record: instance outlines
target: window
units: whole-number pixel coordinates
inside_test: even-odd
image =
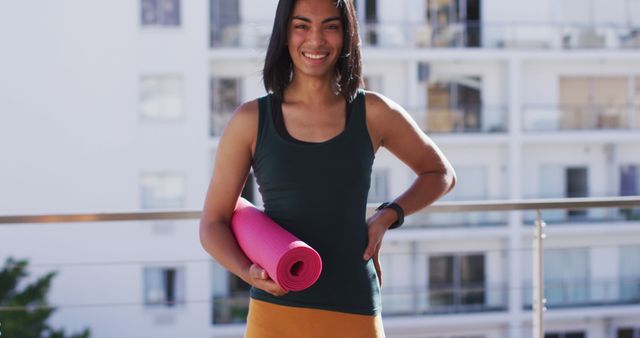
[[[576,168],[567,168],[566,171],[566,197],[572,198],[583,197],[588,197],[588,183],[587,168],[583,167],[578,167]],[[587,210],[581,209],[583,210],[568,210],[568,216],[573,219],[578,218],[584,218],[587,214]]]
[[[240,41],[240,31],[239,0],[210,0],[210,7],[211,33],[211,47],[226,46],[238,46]]]
[[[360,0],[357,5],[357,12],[362,13],[359,15],[359,19],[363,24],[361,27],[361,32],[363,32],[363,43],[368,44],[366,45],[374,46],[378,44],[378,34],[377,30],[378,16],[378,11],[377,0]]]
[[[601,129],[622,128],[625,122],[628,100],[628,79],[624,77],[561,77],[559,85],[559,97],[560,129]]]
[[[141,0],[141,21],[143,26],[180,26],[180,4],[179,0]]]
[[[373,168],[371,178],[371,184],[367,201],[369,203],[383,202],[389,199],[389,168]]]
[[[620,279],[620,299],[624,302],[636,302],[640,301],[640,263],[640,246],[624,246],[620,248],[620,259],[619,263]]]
[[[620,193],[620,196],[631,196],[640,195],[640,165],[622,165],[620,168],[620,185],[619,189]],[[624,215],[626,219],[631,220],[640,220],[640,208],[635,208],[631,209],[621,209],[620,212]]]
[[[143,209],[179,208],[184,207],[185,191],[185,179],[183,175],[174,173],[146,173],[141,175],[140,181],[141,197],[141,204]]]
[[[161,306],[172,307],[184,302],[184,284],[184,269],[176,267],[146,267],[144,270],[144,297],[145,305],[150,306]]]
[[[429,304],[433,307],[451,307],[475,305],[484,305],[485,301],[485,263],[483,254],[476,254],[472,255],[457,255],[433,256],[429,258]]]
[[[540,187],[540,198],[547,198],[578,197],[589,197],[588,180],[588,168],[580,166],[573,167],[569,167],[561,165],[542,165],[540,171],[539,181]],[[588,214],[588,210],[542,210],[543,219],[551,221],[578,220],[584,220]]]
[[[427,130],[431,132],[443,132],[447,133],[456,132],[478,132],[482,130],[482,85],[480,77],[474,76],[468,76],[455,79],[440,79],[429,83],[427,96],[428,100],[427,119]]]
[[[590,293],[589,274],[589,254],[587,249],[579,248],[581,249],[553,249],[545,250],[544,255],[544,274],[545,272],[544,291],[548,306],[562,306],[579,304],[587,301]]]
[[[622,328],[618,328],[616,335],[616,338],[636,338],[640,337],[640,327],[624,327]]]
[[[183,89],[183,78],[179,75],[155,75],[153,76],[142,76],[140,82],[140,114],[143,121],[160,121],[175,120],[184,116]]]
[[[429,23],[432,33],[431,42],[432,46],[444,47],[465,46],[479,46],[479,30],[470,28],[477,27],[477,23],[480,18],[480,6],[477,0],[426,0],[426,16],[425,20]],[[467,20],[473,21],[470,24]]]
[[[545,338],[585,338],[585,333],[580,331],[573,331],[571,332],[561,332],[545,333]]]
[[[230,118],[232,113],[241,103],[241,93],[240,88],[241,80],[238,78],[212,78],[210,82],[211,97],[210,118],[210,132],[211,136],[220,136]]]

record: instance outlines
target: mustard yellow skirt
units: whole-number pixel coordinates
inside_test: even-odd
[[[284,306],[250,298],[249,309],[245,334],[245,338],[324,338],[328,337],[335,338],[385,338],[381,315],[373,316],[347,313],[318,309]]]

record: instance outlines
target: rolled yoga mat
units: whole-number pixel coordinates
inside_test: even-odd
[[[322,263],[320,255],[311,247],[281,227],[265,214],[241,196],[237,203],[231,221],[232,230],[240,247],[248,258],[253,262],[261,266],[268,274],[284,291],[301,291],[313,285],[319,277],[322,269]]]

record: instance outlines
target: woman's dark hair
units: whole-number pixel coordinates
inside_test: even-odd
[[[273,92],[276,97],[282,99],[284,91],[291,82],[293,67],[292,61],[287,46],[289,24],[294,6],[297,0],[280,0],[277,7],[273,28],[266,55],[263,72],[264,85],[267,92]],[[340,15],[343,28],[343,47],[335,66],[336,77],[340,93],[349,102],[353,99],[362,82],[361,75],[362,63],[361,65],[360,42],[358,31],[358,25],[352,0],[334,0],[337,7],[340,11]]]

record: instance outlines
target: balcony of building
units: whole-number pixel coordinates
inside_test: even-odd
[[[587,50],[591,49],[612,50],[637,50],[640,46],[640,25],[629,23],[547,22],[543,21],[533,22],[492,22],[467,20],[463,21],[440,23],[413,23],[404,21],[369,23],[361,24],[359,32],[364,49],[465,49],[470,48],[512,50]],[[210,25],[210,48],[215,49],[267,49],[273,22],[221,22]]]
[[[527,105],[522,108],[524,119],[523,129],[527,132],[550,132],[573,131],[637,131],[640,127],[640,105],[624,104],[571,104],[563,105]]]
[[[430,97],[430,103],[428,107],[407,108],[425,132],[429,134],[462,134],[469,135],[474,134],[478,135],[485,134],[499,135],[508,133],[509,119],[508,108],[504,105],[499,105],[471,103],[451,104],[435,104],[436,99]]]

